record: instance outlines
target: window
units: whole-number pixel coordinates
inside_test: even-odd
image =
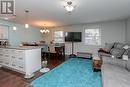
[[[101,45],[101,34],[100,29],[85,29],[85,44],[90,45]]]
[[[62,31],[55,31],[54,34],[54,43],[63,43],[64,41],[64,32]]]

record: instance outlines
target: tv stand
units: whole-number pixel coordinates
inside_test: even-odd
[[[69,58],[73,58],[77,56],[74,54],[74,42],[72,40],[72,54],[69,55]]]
[[[70,53],[69,58],[75,58],[77,56],[75,54],[71,54]]]

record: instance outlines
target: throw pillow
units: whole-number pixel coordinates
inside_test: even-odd
[[[123,55],[128,55],[128,58],[130,58],[130,48],[126,50],[125,51]]]
[[[116,59],[117,58],[121,59],[122,56],[125,50],[123,49],[116,48],[112,48],[110,52],[112,56],[113,55]]]
[[[111,48],[113,47],[114,43],[105,43],[105,47],[103,49],[104,51],[109,52],[110,52]]]
[[[109,54],[109,52],[108,52],[102,48],[101,48],[97,51],[100,52],[101,52]]]
[[[128,55],[123,55],[122,58],[124,60],[128,60]]]
[[[121,43],[116,43],[118,44],[114,47],[117,48],[122,49],[123,48],[125,44]]]
[[[126,51],[129,47],[129,45],[126,45],[123,47]]]
[[[118,43],[119,42],[115,42],[113,48],[117,48],[116,47]]]

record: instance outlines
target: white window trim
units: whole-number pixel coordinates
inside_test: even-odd
[[[101,28],[97,27],[98,28],[84,28],[84,44],[90,46],[101,46],[102,42],[101,44],[101,37],[102,39],[101,34]],[[86,29],[99,29],[99,44],[89,44],[85,42],[85,35],[86,37],[85,32]]]
[[[54,43],[64,43],[64,31],[62,31],[58,30],[60,31],[54,31],[53,35]],[[62,38],[61,36],[62,40],[61,42],[56,42],[55,40],[56,36],[55,38],[55,32],[62,32],[63,34]]]

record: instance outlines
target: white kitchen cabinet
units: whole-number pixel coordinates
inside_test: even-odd
[[[10,49],[3,49],[3,65],[8,66],[9,68],[10,64]]]
[[[0,48],[0,68],[3,62],[3,49]]]
[[[0,39],[8,39],[8,28],[10,27],[6,26],[0,25]]]
[[[32,77],[37,70],[41,69],[41,48],[35,49],[28,49],[22,50],[24,49],[20,50],[22,49],[16,49],[4,48],[0,48],[0,63],[2,66],[3,67],[4,67],[20,72],[24,74],[25,74],[25,78],[29,78]]]

